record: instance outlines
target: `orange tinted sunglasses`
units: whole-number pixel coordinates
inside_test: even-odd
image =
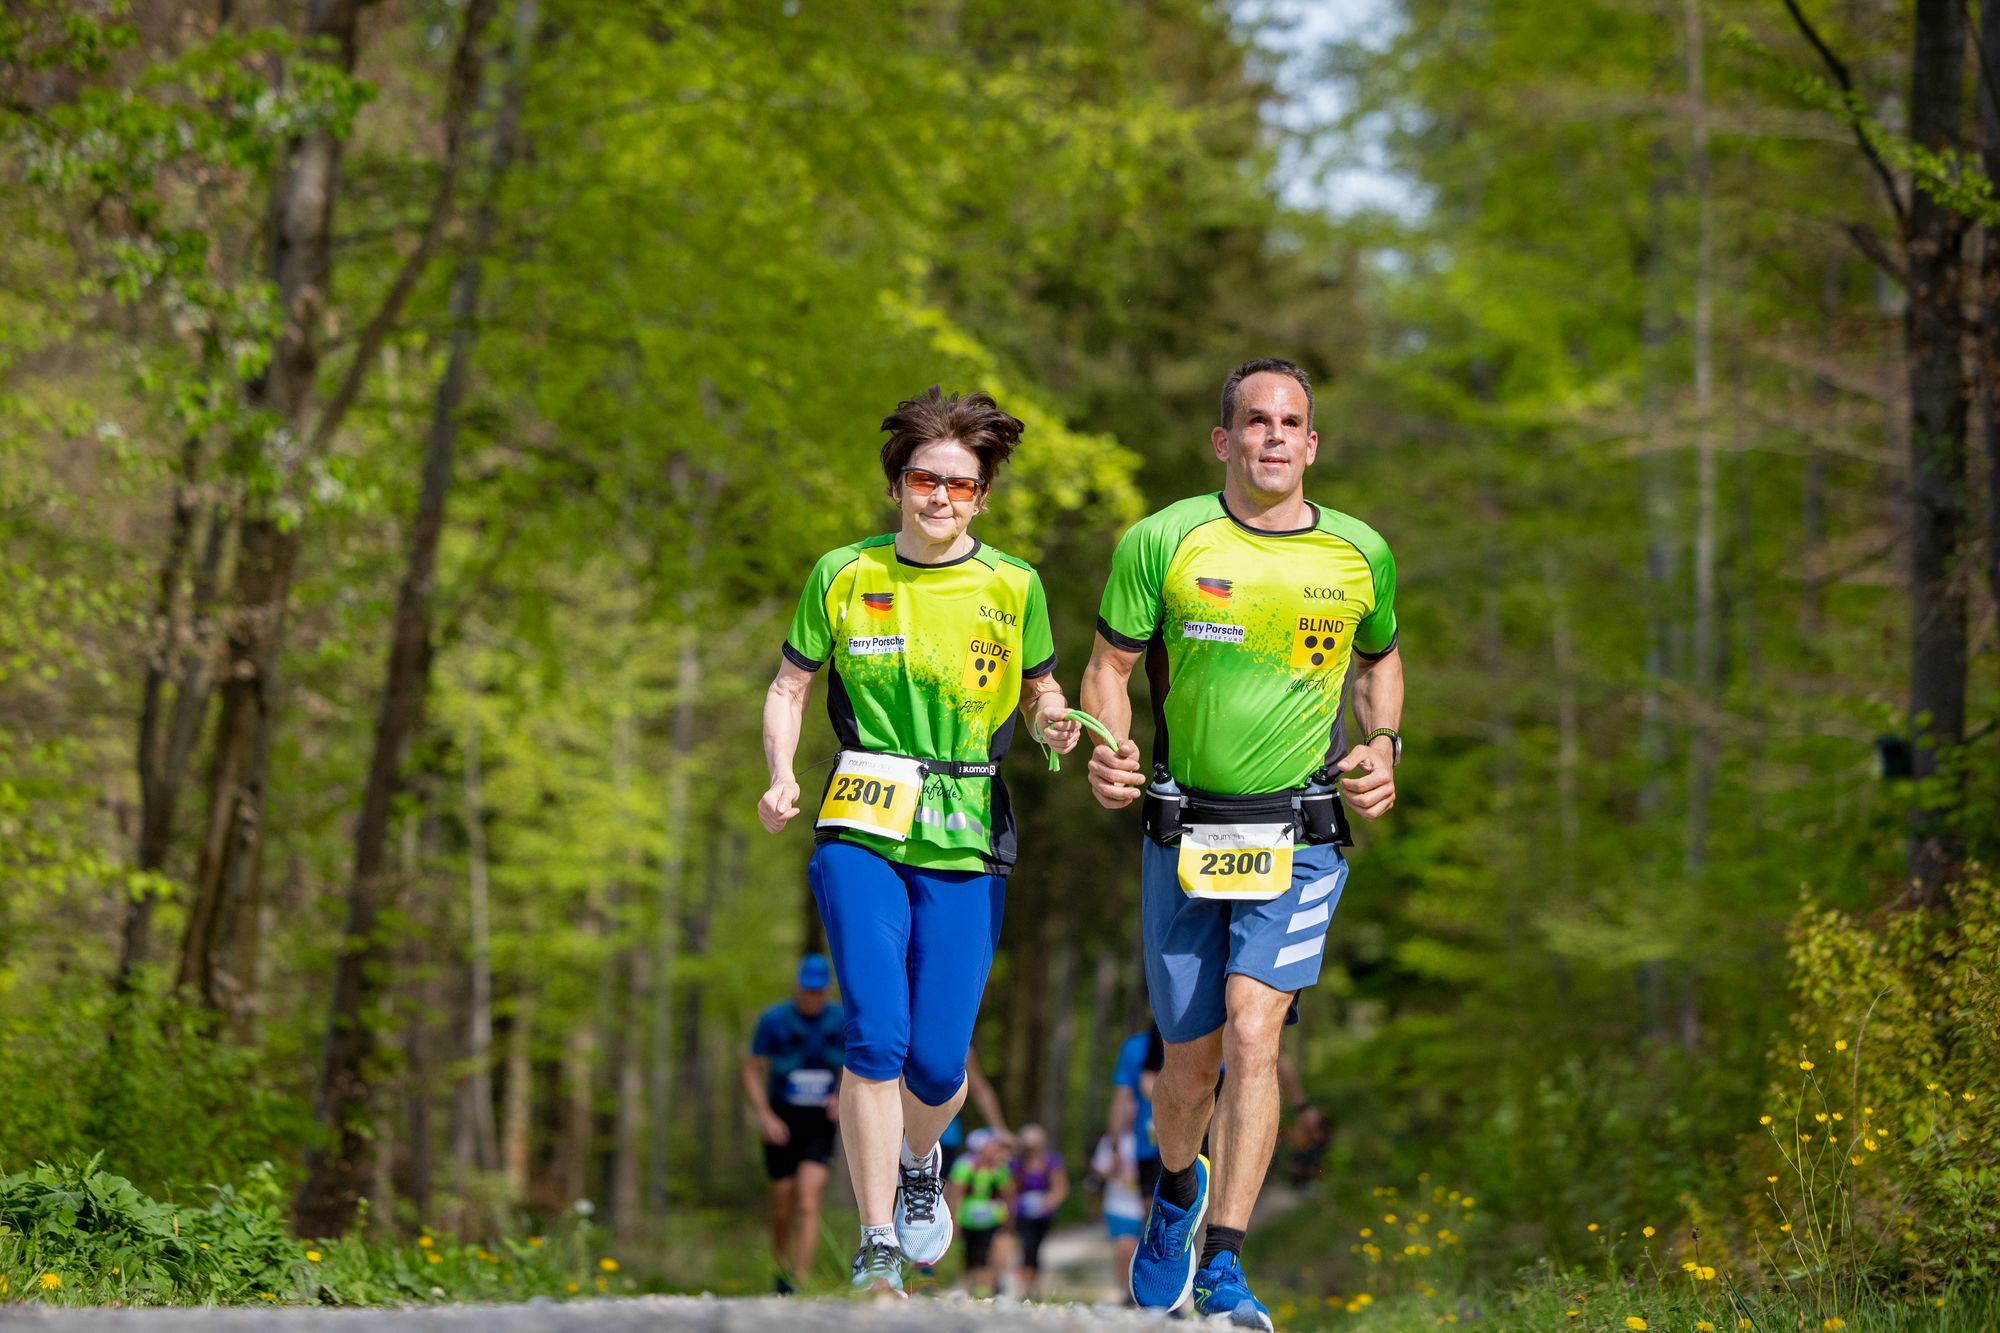
[[[941,484],[945,488],[947,496],[952,502],[968,502],[976,499],[985,486],[980,478],[942,475],[921,468],[904,468],[900,474],[903,484],[919,497],[929,498]]]

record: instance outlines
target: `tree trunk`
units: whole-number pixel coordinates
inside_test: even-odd
[[[1113,1053],[1126,1034],[1121,1030],[1114,1035],[1113,1024],[1117,1019],[1118,953],[1111,949],[1099,953],[1095,964],[1087,1045],[1082,1145],[1087,1151],[1107,1122],[1108,1090],[1115,1060]]]
[[[629,878],[615,888],[617,898],[630,900],[636,926],[624,962],[626,990],[619,1013],[614,1145],[609,1199],[610,1221],[621,1243],[634,1239],[641,1209],[641,1184],[644,1177],[643,1150],[646,1122],[646,1094],[644,1023],[650,1008],[650,943],[643,928],[639,887]],[[636,719],[629,661],[620,674],[620,697],[613,722],[612,755],[615,788],[623,799],[632,789],[636,757]]]
[[[491,1072],[493,1036],[489,870],[485,834],[479,724],[475,715],[465,726],[463,746],[465,819],[466,823],[470,952],[467,1058],[470,1069],[467,1094],[473,1164],[482,1172],[499,1169],[500,1156],[495,1125]]]
[[[393,638],[377,722],[372,760],[356,834],[356,855],[315,1108],[317,1122],[336,1139],[334,1146],[310,1151],[296,1206],[302,1233],[331,1234],[347,1226],[358,1198],[373,1039],[365,1020],[369,997],[378,986],[384,950],[377,933],[389,816],[400,787],[406,750],[421,726],[428,694],[436,560],[452,478],[459,418],[469,377],[485,257],[497,222],[498,194],[517,144],[524,67],[535,21],[536,0],[519,0],[507,77],[493,134],[487,180],[450,293],[451,344],[445,371],[436,393],[409,559],[393,624]]]
[[[1718,710],[1717,635],[1718,461],[1714,425],[1713,314],[1713,212],[1705,89],[1703,35],[1699,0],[1685,0],[1687,81],[1691,126],[1690,182],[1696,198],[1698,223],[1692,336],[1693,390],[1696,459],[1695,596],[1690,671],[1694,711],[1690,722],[1684,855],[1687,873],[1698,874],[1706,863],[1710,806],[1718,760],[1713,715]]]
[[[1922,190],[1912,190],[1906,251],[1911,292],[1905,318],[1909,377],[1911,644],[1910,712],[1916,777],[1932,777],[1964,736],[1967,652],[1967,611],[1964,585],[1952,576],[1966,521],[1967,406],[1960,338],[1963,218]],[[1965,6],[1958,0],[1917,0],[1910,108],[1912,141],[1922,149],[1943,153],[1959,146],[1966,39]],[[1961,852],[1946,824],[1946,812],[1930,805],[1913,810],[1908,854],[1909,906],[1942,908],[1945,889]]]
[[[502,1160],[509,1201],[517,1205],[527,1198],[531,1160],[533,1105],[533,1071],[531,1057],[534,991],[524,987],[515,999],[506,1028],[505,1098],[502,1131]]]
[[[592,1015],[578,1019],[565,1038],[562,1072],[565,1093],[554,1166],[559,1189],[566,1204],[586,1198],[589,1192],[589,1160],[594,1137],[594,1086],[597,1045],[596,1016]],[[582,928],[586,941],[602,935],[601,915],[594,909],[589,912]]]
[[[1075,1002],[1077,955],[1073,932],[1057,927],[1053,964],[1055,972],[1053,1015],[1047,1038],[1047,1070],[1044,1080],[1042,1119],[1052,1146],[1066,1146],[1071,1063],[1075,1037]]]
[[[2000,224],[1987,224],[1984,229],[1980,282],[1980,348],[1982,428],[1986,457],[1985,533],[1986,537],[1986,577],[1989,599],[2000,624]],[[1979,103],[1983,169],[1989,181],[2000,180],[2000,86],[2000,0],[1981,0]]]

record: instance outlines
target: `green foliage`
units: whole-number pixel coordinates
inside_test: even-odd
[[[1784,1168],[1769,1203],[1790,1228],[1774,1245],[1780,1261],[1810,1269],[1843,1267],[1884,1273],[1922,1290],[1993,1281],[2000,1273],[2000,1066],[2000,892],[1989,875],[1976,871],[1954,887],[1944,912],[1904,911],[1873,919],[1808,902],[1793,928],[1791,958],[1801,1008],[1795,1026],[1797,1045],[1779,1054],[1790,1076],[1773,1089],[1771,1148]]]

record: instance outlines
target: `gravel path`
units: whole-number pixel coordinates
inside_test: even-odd
[[[1043,1333],[1160,1330],[1166,1316],[1107,1307],[976,1301],[954,1294],[941,1297],[869,1302],[767,1298],[662,1297],[388,1310],[252,1309],[40,1310],[0,1309],[0,1329],[12,1333],[98,1333],[206,1333],[210,1330],[275,1330],[279,1333],[641,1333],[768,1333],[772,1330],[805,1333],[991,1333],[996,1330],[1034,1330]]]

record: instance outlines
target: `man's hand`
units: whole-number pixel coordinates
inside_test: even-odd
[[[789,775],[775,778],[760,800],[758,806],[758,817],[766,831],[774,835],[781,832],[791,820],[800,813],[797,803],[800,789],[796,780]]]
[[[1110,747],[1100,744],[1094,747],[1088,766],[1089,784],[1098,801],[1107,809],[1123,809],[1143,792],[1146,780],[1140,764],[1136,743],[1128,738],[1121,741],[1115,753]]]
[[[788,1124],[773,1112],[767,1112],[762,1119],[762,1133],[765,1142],[774,1146],[783,1146],[789,1143],[790,1133]]]
[[[1395,783],[1391,744],[1385,736],[1379,745],[1364,744],[1353,747],[1335,766],[1343,775],[1339,783],[1343,799],[1349,807],[1366,819],[1375,820],[1393,806],[1395,801]]]
[[[1081,735],[1081,723],[1064,718],[1070,707],[1059,690],[1050,690],[1039,695],[1036,702],[1031,733],[1058,754],[1068,754],[1074,749]]]

